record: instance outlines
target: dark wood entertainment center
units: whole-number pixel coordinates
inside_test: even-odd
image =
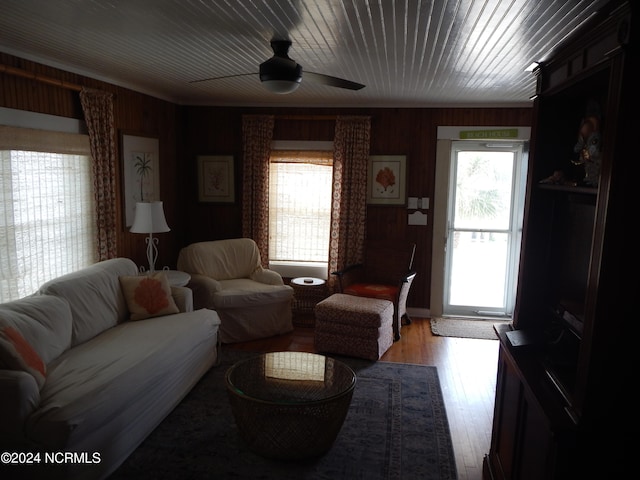
[[[534,71],[537,77],[517,300],[512,327],[497,328],[500,344],[493,427],[490,451],[484,461],[484,479],[549,479],[598,478],[627,478],[633,457],[629,455],[634,413],[630,385],[634,374],[630,357],[634,348],[631,324],[638,284],[635,272],[638,247],[631,232],[640,184],[637,172],[638,148],[632,154],[631,145],[640,134],[632,131],[637,123],[631,67],[638,54],[631,31],[632,15],[631,2],[608,2],[594,18],[566,41]],[[580,128],[588,120],[600,132],[600,165],[595,174],[587,175],[576,146]]]

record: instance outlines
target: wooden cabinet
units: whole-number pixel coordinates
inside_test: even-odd
[[[532,344],[514,347],[506,336],[509,327],[505,326],[498,329],[501,344],[498,363],[498,372],[494,420],[490,455],[485,460],[485,478],[506,479],[562,479],[573,478],[570,473],[576,460],[576,428],[570,417],[564,412],[562,402],[558,401],[553,386],[546,382],[544,369],[538,365],[538,355],[542,350],[535,337]]]
[[[638,287],[635,227],[637,199],[630,194],[640,190],[636,153],[630,149],[635,140],[636,91],[631,88],[631,58],[637,58],[637,43],[632,36],[632,8],[629,2],[608,2],[594,19],[557,49],[552,58],[537,68],[537,96],[535,100],[517,299],[512,330],[500,330],[500,350],[491,449],[484,462],[485,478],[516,479],[576,479],[605,467],[609,478],[623,478],[628,460],[625,435],[632,436],[630,420],[632,416],[629,378],[634,347],[631,326]]]

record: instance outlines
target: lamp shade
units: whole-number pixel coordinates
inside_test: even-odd
[[[166,221],[163,209],[163,202],[159,201],[155,202],[140,202],[136,203],[135,214],[133,223],[130,229],[130,232],[135,233],[158,233],[171,231]]]

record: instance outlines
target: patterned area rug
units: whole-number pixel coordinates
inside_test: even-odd
[[[482,339],[499,340],[493,328],[494,324],[509,323],[511,321],[506,321],[483,319],[473,319],[449,317],[445,318],[438,317],[430,319],[432,333],[439,336]]]
[[[453,447],[436,367],[385,362],[370,362],[339,357],[357,372],[357,383],[349,412],[336,441],[325,455],[315,460],[300,462],[275,461],[260,457],[247,449],[239,438],[225,390],[224,375],[230,365],[250,354],[223,348],[222,364],[210,370],[184,400],[109,479],[165,479],[186,478],[194,480],[216,478],[293,480],[306,479],[355,479],[440,480],[457,478]]]

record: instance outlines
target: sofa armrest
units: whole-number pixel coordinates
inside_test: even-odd
[[[283,280],[280,274],[275,271],[263,268],[259,268],[252,273],[250,277],[251,279],[260,283],[272,285],[284,285]]]
[[[172,286],[171,289],[172,296],[180,312],[190,312],[194,310],[193,301],[193,293],[191,289],[186,287],[178,287]]]
[[[26,420],[32,412],[36,409],[40,402],[40,391],[33,376],[26,372],[17,370],[10,370],[0,369],[0,444],[8,442],[18,442],[24,440],[24,428]]]
[[[187,286],[192,290],[193,298],[193,308],[196,310],[203,308],[215,310],[213,298],[215,292],[221,290],[220,282],[210,277],[200,274],[191,273],[191,279]]]

